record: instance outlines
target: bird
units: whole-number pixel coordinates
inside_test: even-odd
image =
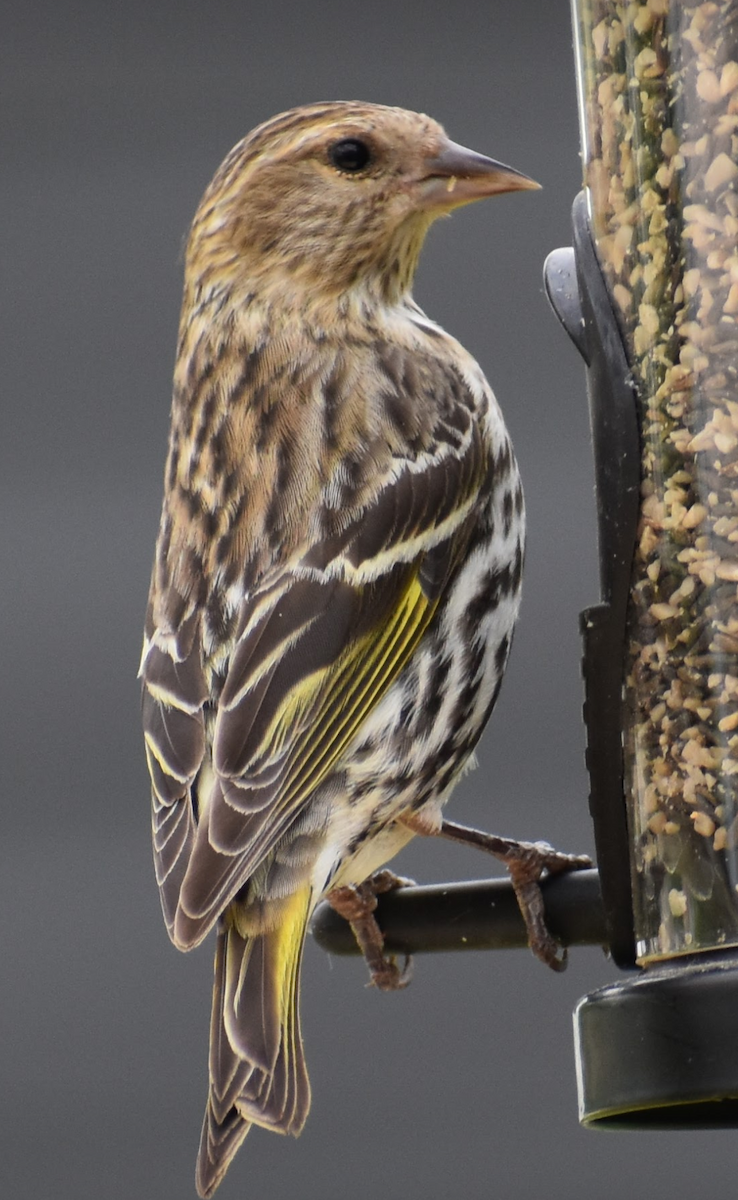
[[[518,610],[523,567],[525,520],[521,478],[499,406],[476,360],[414,303],[411,286],[426,233],[434,220],[483,197],[539,187],[529,176],[452,142],[434,118],[400,108],[349,100],[304,105],[261,123],[230,151],[204,193],[187,242],[164,491],[140,668],[145,749],[151,778],[154,858],[164,918],[174,946],[188,951],[217,929],[207,1102],[195,1178],[200,1197],[211,1197],[251,1125],[297,1136],[311,1105],[298,1008],[300,967],[307,926],[318,901],[327,896],[371,943],[372,878],[416,833],[455,833],[441,810],[466,768],[498,695]],[[403,987],[408,977],[375,947],[372,974],[381,988]]]

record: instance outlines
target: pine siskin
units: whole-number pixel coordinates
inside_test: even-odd
[[[311,1100],[299,1028],[298,983],[305,930],[320,898],[348,894],[418,832],[439,832],[442,806],[468,761],[498,694],[517,612],[523,560],[524,516],[520,478],[500,410],[476,361],[413,303],[409,289],[429,224],[455,207],[498,193],[537,187],[528,177],[449,141],[437,122],[409,111],[355,102],[317,104],[281,114],[253,131],[229,153],[201,201],[188,243],[164,498],[141,666],[146,751],[152,780],[155,862],[166,924],[175,946],[190,950],[218,925],[210,1053],[210,1089],[198,1161],[197,1186],[203,1198],[212,1195],[251,1124],[298,1135]]]

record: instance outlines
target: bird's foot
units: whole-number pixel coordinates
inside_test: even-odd
[[[546,926],[544,904],[540,884],[542,876],[591,867],[592,863],[588,856],[567,854],[557,851],[546,842],[522,842],[493,835],[443,819],[438,827],[430,829],[419,820],[415,833],[439,836],[468,845],[472,845],[493,855],[505,864],[527,929],[529,945],[533,954],[553,970],[563,971],[567,964],[567,951],[558,944]],[[413,829],[412,817],[404,822]]]
[[[402,969],[398,966],[395,956],[385,954],[383,933],[376,919],[377,896],[397,888],[410,885],[413,881],[395,875],[392,871],[386,869],[380,871],[361,884],[336,887],[326,894],[326,899],[333,909],[349,923],[370,971],[371,978],[369,986],[374,986],[383,991],[403,990],[411,982],[413,971],[412,957],[406,956]]]
[[[416,881],[407,877],[400,876],[388,868],[383,868],[371,875],[364,885],[369,887],[376,896],[403,888],[416,885]]]
[[[521,913],[525,921],[530,949],[538,959],[555,971],[563,971],[567,965],[567,949],[559,945],[546,926],[544,903],[540,882],[542,875],[583,868],[592,864],[585,856],[566,855],[556,851],[546,843],[511,842],[510,847],[502,854],[496,854],[506,865]]]

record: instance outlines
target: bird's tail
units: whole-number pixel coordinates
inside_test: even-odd
[[[271,901],[256,917],[253,904],[244,909],[235,901],[227,912],[218,933],[210,1040],[210,1086],[197,1163],[196,1182],[200,1197],[211,1197],[253,1123],[273,1131],[298,1136],[305,1122],[310,1104],[310,1090],[301,1040],[298,1009],[300,968],[307,923],[312,910],[311,889],[307,887],[281,901]]]

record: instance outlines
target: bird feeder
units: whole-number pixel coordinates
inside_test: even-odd
[[[547,289],[555,309],[586,360],[596,463],[603,603],[582,615],[592,816],[610,946],[618,965],[640,967],[637,979],[596,992],[581,1002],[575,1016],[581,1119],[588,1124],[700,1127],[738,1124],[738,452],[738,10],[733,2],[574,0],[573,11],[585,188],[574,207],[574,251],[555,251],[546,264]]]
[[[572,0],[584,182],[573,208],[573,246],[550,254],[543,273],[551,305],[585,361],[595,462],[601,601],[581,614],[588,770],[598,869],[543,881],[549,928],[566,944],[603,943],[627,977],[582,999],[574,1015],[580,1120],[591,1127],[703,1128],[738,1127],[738,5],[735,0]],[[525,935],[508,883],[403,889],[381,898],[378,913],[390,951],[504,947],[523,944]],[[338,953],[352,950],[349,928],[323,906],[313,926],[317,941]]]

